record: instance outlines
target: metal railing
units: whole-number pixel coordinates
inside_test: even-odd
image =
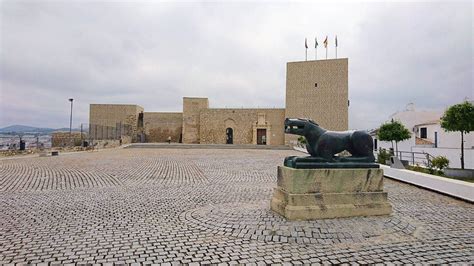
[[[95,140],[117,140],[121,138],[123,136],[132,136],[132,130],[133,130],[131,125],[119,123],[116,123],[116,126],[109,126],[93,124],[89,124],[89,138]]]
[[[432,164],[432,159],[434,159],[434,156],[430,155],[429,153],[423,152],[401,151],[397,151],[399,152],[395,152],[397,157],[402,161],[403,160],[408,161],[409,164],[414,165],[423,165],[429,168]]]

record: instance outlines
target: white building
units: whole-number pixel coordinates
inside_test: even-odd
[[[427,153],[433,156],[444,156],[448,158],[450,162],[449,168],[461,168],[461,163],[460,159],[461,155],[461,132],[446,132],[440,125],[440,119],[445,111],[421,111],[415,110],[415,104],[409,103],[405,110],[397,112],[391,115],[387,121],[395,120],[400,122],[412,133],[410,139],[398,143],[398,150],[402,151],[402,155],[407,157],[402,159],[410,160],[410,154],[405,152],[422,152]],[[465,168],[474,169],[474,132],[464,135],[464,154]],[[373,135],[374,139],[374,148],[383,148],[388,149],[392,147],[391,142],[378,141],[375,130]]]

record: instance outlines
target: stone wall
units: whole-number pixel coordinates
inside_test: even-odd
[[[348,130],[348,58],[344,59],[318,60],[314,61],[292,62],[287,63],[286,104],[286,112],[285,116],[291,118],[310,118],[325,128],[331,130]],[[286,135],[286,143],[293,142],[298,137],[293,135]]]
[[[197,98],[183,97],[183,121],[182,125],[183,129],[183,135],[182,139],[183,143],[200,143],[200,127],[199,123],[200,119],[200,114],[201,110],[208,109],[209,107],[209,103],[207,98]]]
[[[120,143],[120,140],[95,140],[91,145],[96,149],[112,148],[119,147],[120,145],[127,144],[124,142]]]
[[[132,141],[136,141],[139,132],[138,123],[139,114],[143,112],[143,108],[137,105],[115,104],[90,104],[90,112],[89,116],[90,130],[90,137],[97,139],[107,139],[118,138],[122,135],[127,135],[132,137]],[[106,132],[104,136],[104,131]]]
[[[167,142],[169,136],[171,138],[171,142],[180,142],[181,138],[182,131],[183,115],[182,113],[158,112],[144,112],[144,126],[145,136],[146,142]]]
[[[202,109],[200,115],[200,143],[207,144],[226,144],[226,128],[233,128],[233,144],[256,144],[256,128],[265,128],[267,131],[267,145],[284,145],[284,121],[285,109]],[[266,124],[262,126],[264,123],[257,124],[259,114],[264,116]]]
[[[90,104],[90,137],[97,139],[116,139],[123,135],[122,125],[126,125],[130,128],[125,133],[134,141],[165,142],[170,135],[173,142],[194,143],[226,143],[226,128],[233,128],[233,144],[257,144],[262,142],[262,136],[265,136],[265,141],[267,145],[295,144],[298,136],[284,134],[284,117],[301,118],[309,118],[315,121],[323,127],[330,130],[348,130],[348,59],[331,59],[325,60],[294,62],[288,62],[287,67],[286,98],[286,109],[209,109],[209,103],[208,98],[183,97],[183,113],[144,113],[143,108],[137,105],[107,104]],[[138,118],[143,113],[143,121]]]
[[[57,147],[76,146],[80,146],[82,141],[87,139],[87,135],[83,132],[81,138],[81,132],[53,132],[51,135],[51,143],[52,147]]]

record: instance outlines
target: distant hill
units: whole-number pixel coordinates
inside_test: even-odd
[[[57,131],[69,131],[69,128],[61,128],[57,129],[49,128],[41,128],[28,126],[22,125],[13,125],[2,128],[0,128],[0,133],[33,133],[48,134]],[[71,129],[74,131],[80,131],[80,129]]]

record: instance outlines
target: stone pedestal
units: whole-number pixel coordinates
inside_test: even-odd
[[[387,199],[387,193],[383,191],[383,170],[378,168],[364,169],[296,169],[283,166],[278,166],[278,181],[271,202],[271,209],[290,220],[308,220],[360,216],[387,215],[391,213],[392,208]]]

